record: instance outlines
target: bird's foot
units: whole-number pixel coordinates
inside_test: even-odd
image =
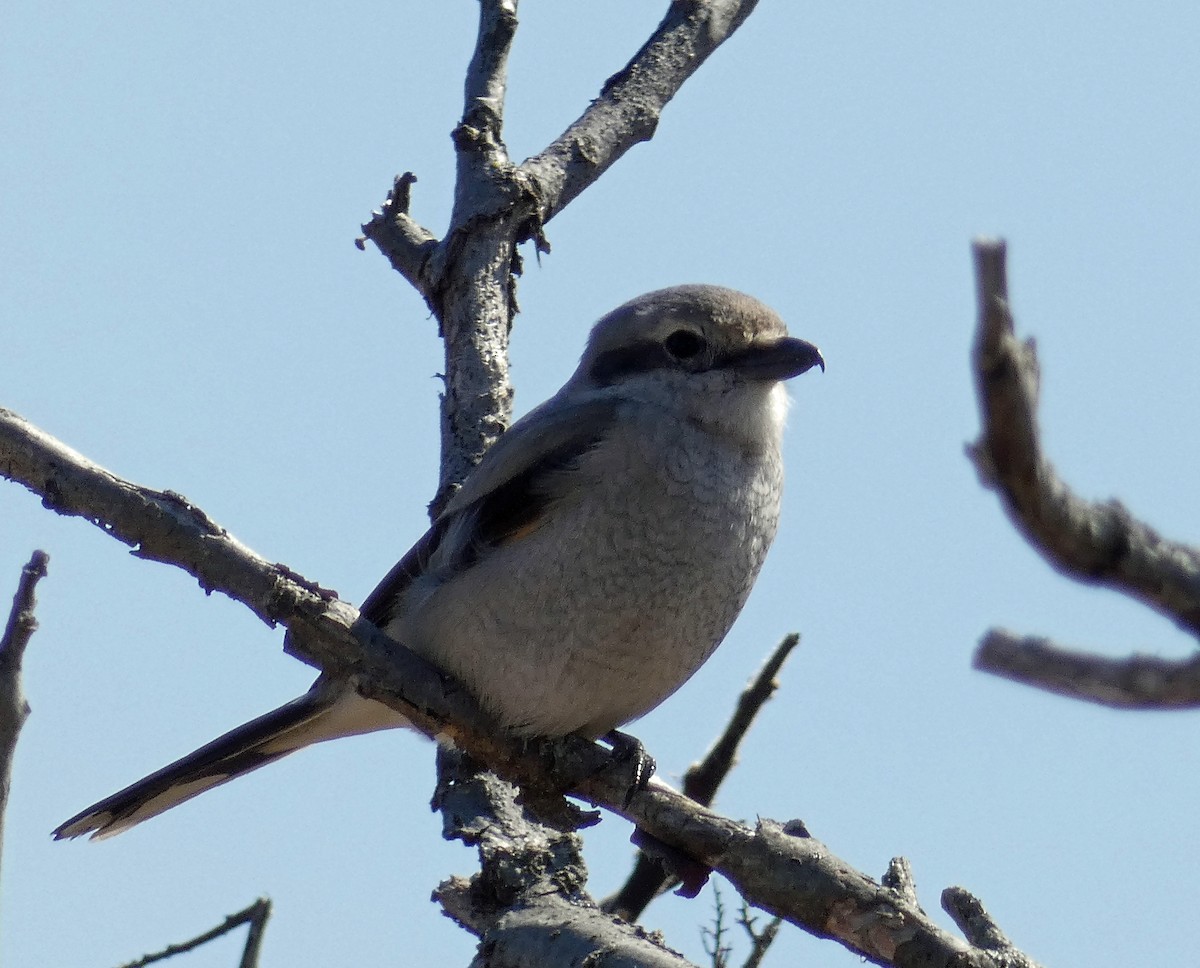
[[[628,764],[632,774],[630,785],[626,793],[623,804],[627,809],[634,795],[645,790],[656,769],[655,760],[646,751],[640,740],[633,736],[614,729],[610,731],[601,738],[612,747],[615,762],[622,764]]]

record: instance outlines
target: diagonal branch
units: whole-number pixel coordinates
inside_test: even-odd
[[[243,924],[250,924],[239,968],[257,968],[263,933],[272,910],[271,900],[263,896],[243,910],[227,916],[221,924],[187,941],[169,945],[160,951],[145,956],[135,961],[125,964],[120,968],[145,968],[149,965],[193,950],[227,934]]]
[[[206,593],[218,591],[243,604],[269,626],[284,625],[289,629],[288,651],[309,664],[347,676],[357,672],[402,685],[390,700],[432,737],[445,726],[426,711],[437,708],[443,718],[476,724],[471,728],[484,734],[494,728],[461,689],[448,690],[441,674],[422,659],[391,641],[335,594],[254,553],[179,494],[145,488],[114,475],[10,411],[0,408],[0,474],[39,495],[47,508],[63,515],[82,517],[131,548],[134,556],[178,567],[195,577]]]
[[[522,164],[519,170],[536,182],[540,221],[543,225],[594,182],[634,145],[652,138],[664,107],[705,60],[742,25],[757,5],[757,0],[674,0],[656,31],[623,69],[606,82],[598,98],[551,145]]]
[[[434,309],[429,282],[425,276],[426,265],[439,244],[436,236],[410,216],[411,190],[418,177],[410,171],[394,177],[393,185],[380,209],[371,213],[371,220],[361,226],[362,235],[354,240],[359,251],[365,250],[367,239],[373,241],[392,266],[425,300],[430,309]]]
[[[0,410],[0,475],[25,485],[58,513],[83,517],[146,557],[183,568],[199,578],[204,589],[221,592],[245,604],[266,621],[288,625],[290,652],[337,675],[357,674],[362,693],[399,709],[429,735],[442,735],[504,777],[521,785],[525,803],[540,808],[562,789],[632,821],[643,831],[724,875],[753,904],[816,935],[832,939],[878,965],[999,968],[1006,963],[991,952],[970,945],[936,926],[910,899],[854,870],[798,825],[762,820],[753,829],[707,810],[675,791],[654,787],[628,798],[629,777],[600,746],[574,736],[555,743],[548,752],[507,736],[490,723],[463,689],[449,687],[441,674],[386,637],[329,593],[253,553],[178,495],[141,488],[104,470],[9,411]]]
[[[972,944],[983,950],[995,953],[999,961],[1007,968],[1038,968],[1032,959],[1016,948],[985,909],[979,899],[961,887],[949,887],[942,892],[941,899],[942,907]]]
[[[1018,341],[1008,295],[1004,241],[983,239],[974,242],[979,318],[972,360],[984,429],[980,439],[969,451],[984,484],[997,492],[1013,524],[1055,569],[1073,580],[1114,589],[1171,618],[1184,630],[1200,635],[1200,549],[1166,539],[1137,519],[1119,501],[1090,502],[1078,497],[1058,475],[1042,450],[1036,412],[1039,372],[1033,340]],[[1200,705],[1200,691],[1194,661],[1169,662],[1142,657],[1118,661],[1085,653],[1069,653],[1038,638],[1020,639],[995,629],[986,636],[975,656],[975,667],[1063,694],[1124,707],[1179,707]]]

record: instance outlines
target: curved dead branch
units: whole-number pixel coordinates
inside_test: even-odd
[[[1119,501],[1091,502],[1078,497],[1059,476],[1043,452],[1036,414],[1039,374],[1035,344],[1017,339],[1007,286],[1005,242],[983,238],[973,243],[979,316],[973,355],[973,366],[983,426],[980,439],[969,451],[984,484],[998,493],[1012,523],[1057,571],[1075,580],[1116,590],[1159,612],[1193,635],[1200,634],[1200,549],[1167,539],[1133,516]],[[975,657],[975,667],[1065,695],[1125,707],[1178,708],[1200,704],[1200,682],[1193,659],[1172,662],[1143,657],[1120,660],[1062,649],[1041,638],[1020,638],[995,630],[987,635]]]

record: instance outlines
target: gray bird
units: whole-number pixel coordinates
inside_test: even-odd
[[[599,737],[655,708],[692,676],[725,636],[746,600],[777,530],[782,486],[781,438],[788,398],[781,382],[825,363],[815,345],[787,336],[785,325],[771,309],[746,294],[714,286],[688,285],[643,294],[596,323],[578,368],[561,390],[502,434],[427,532],[362,603],[361,614],[379,628],[465,685],[497,720],[516,735]],[[353,682],[322,675],[306,694],[236,729],[76,815],[54,831],[55,838],[112,836],[228,780],[316,742],[406,724],[401,714],[356,692]]]

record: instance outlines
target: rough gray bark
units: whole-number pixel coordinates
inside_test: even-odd
[[[550,828],[517,801],[518,790],[489,772],[479,770],[457,751],[439,752],[439,787],[433,801],[444,817],[471,818],[446,825],[448,835],[478,848],[481,872],[470,879],[454,877],[440,884],[435,896],[449,916],[480,939],[479,955],[472,964],[495,966],[539,964],[556,965],[587,965],[603,950],[605,965],[681,968],[690,964],[681,955],[666,948],[663,943],[598,907],[584,890],[586,875],[579,835]]]
[[[651,138],[664,108],[686,80],[750,15],[758,0],[673,0],[661,25],[624,68],[607,81],[596,99],[554,143],[520,165],[511,163],[502,139],[506,60],[517,25],[517,0],[481,0],[478,38],[466,76],[464,114],[453,135],[457,159],[457,178],[451,222],[440,239],[409,216],[409,201],[414,174],[400,175],[381,210],[363,227],[363,239],[373,242],[401,275],[421,293],[437,320],[446,345],[446,390],[442,403],[442,457],[438,509],[510,419],[512,394],[507,371],[508,336],[516,313],[515,280],[521,269],[517,244],[530,240],[548,252],[542,227],[636,144]]]

